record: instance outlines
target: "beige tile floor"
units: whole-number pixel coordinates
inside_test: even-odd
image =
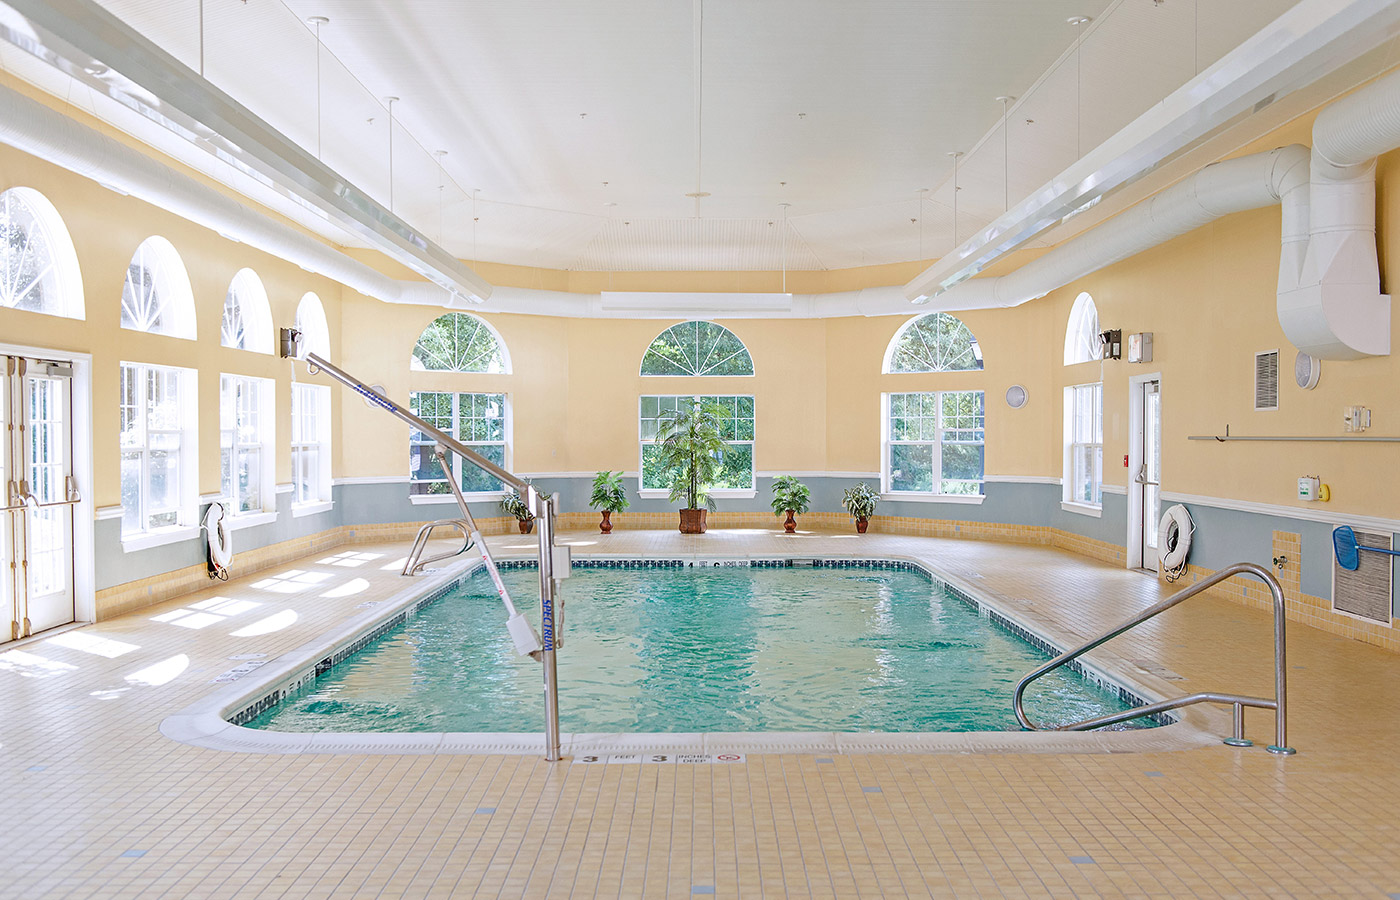
[[[801,897],[1171,897],[1400,897],[1400,771],[1393,760],[1400,732],[1400,656],[1295,624],[1290,631],[1292,759],[1220,746],[1169,753],[750,755],[742,766],[585,766],[506,756],[256,755],[207,750],[167,741],[156,729],[164,717],[216,687],[210,681],[256,652],[273,659],[398,590],[402,546],[354,545],[123,617],[0,649],[0,897],[293,898],[690,896]],[[579,553],[753,555],[777,553],[916,555],[1063,635],[1087,635],[1161,595],[1155,580],[1047,548],[883,535],[782,534],[740,529],[690,538],[663,531],[566,536]],[[1182,676],[1173,689],[1269,693],[1269,619],[1257,610],[1203,596],[1105,648],[1107,662],[1152,662]],[[492,539],[502,554],[532,550],[529,539]],[[1249,719],[1253,738],[1269,737],[1267,715]]]

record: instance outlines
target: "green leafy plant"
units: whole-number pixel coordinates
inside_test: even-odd
[[[628,508],[630,503],[626,495],[622,472],[601,471],[595,474],[589,506],[594,509],[609,512],[619,512]]]
[[[801,482],[793,475],[776,477],[773,484],[773,492],[774,496],[771,505],[775,515],[781,516],[785,512],[790,510],[796,515],[802,515],[809,511],[811,499],[809,488]]]
[[[842,505],[850,515],[857,519],[868,518],[873,515],[879,499],[878,493],[865,483],[861,482],[856,485],[844,491]]]
[[[722,455],[730,448],[720,435],[720,409],[712,404],[694,402],[688,405],[684,404],[661,421],[656,441],[659,445],[657,457],[662,476],[670,483],[669,502],[684,502],[686,509],[707,508],[713,510],[715,505],[708,492],[720,474]]]
[[[508,487],[505,494],[500,503],[502,511],[522,522],[527,522],[536,518],[523,497],[513,488]]]

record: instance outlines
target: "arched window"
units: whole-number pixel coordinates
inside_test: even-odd
[[[188,274],[178,253],[170,242],[163,237],[152,236],[139,246],[127,270],[122,296],[121,327],[193,340],[196,336],[194,300]]]
[[[330,358],[330,345],[328,325],[322,304],[315,292],[308,292],[301,300],[296,310],[295,327],[303,336],[303,349],[325,358]]]
[[[504,342],[490,325],[475,315],[454,312],[443,315],[431,322],[421,335],[414,348],[410,365],[413,370],[444,371],[470,373],[510,373],[510,365]]]
[[[1079,294],[1072,308],[1068,322],[1064,346],[1064,366],[1100,359],[1100,350],[1098,316],[1094,301],[1088,293],[1084,292]]]
[[[752,358],[741,340],[730,330],[713,322],[701,321],[688,321],[669,327],[651,343],[643,357],[640,374],[644,376],[752,376],[754,372]]]
[[[909,373],[983,370],[983,359],[977,340],[962,321],[948,314],[939,312],[922,315],[908,321],[896,333],[887,348],[883,371],[887,373]]]
[[[221,341],[223,346],[269,354],[273,352],[273,326],[268,298],[262,282],[253,270],[244,268],[234,276],[225,298],[221,327]]]
[[[23,310],[83,320],[85,313],[77,256],[70,236],[56,209],[42,194],[30,188],[15,187],[0,194],[0,307]]]

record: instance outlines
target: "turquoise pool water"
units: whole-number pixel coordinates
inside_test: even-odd
[[[565,583],[564,647],[559,651],[561,729],[567,732],[849,731],[901,732],[1018,730],[1010,701],[1016,680],[1048,655],[994,624],[922,572],[908,570],[797,568],[578,568]],[[499,601],[484,572],[477,572],[448,594],[249,724],[278,731],[485,732],[539,732],[543,726],[540,664],[514,654]],[[1028,696],[1028,707],[1041,722],[1061,722],[1128,708],[1115,694],[1066,671],[1041,680]],[[523,610],[537,594],[537,572],[508,569],[504,580]]]

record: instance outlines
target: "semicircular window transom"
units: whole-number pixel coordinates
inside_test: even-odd
[[[753,376],[754,370],[751,355],[741,340],[730,330],[713,322],[701,321],[688,321],[668,328],[651,343],[643,357],[640,375],[645,376]]]
[[[244,268],[236,274],[226,295],[221,323],[221,342],[223,346],[265,353],[272,353],[272,325],[269,301],[261,280],[252,270]]]
[[[1100,356],[1098,316],[1096,306],[1091,296],[1085,292],[1078,295],[1072,309],[1067,326],[1064,350],[1064,365],[1070,365],[1097,360]]]
[[[16,187],[0,193],[0,307],[83,319],[81,300],[70,295],[78,278],[76,271],[77,262],[71,239],[56,210],[42,195],[30,188]]]
[[[418,339],[412,354],[412,368],[420,370],[472,373],[508,373],[509,367],[503,345],[498,336],[484,320],[467,313],[448,313],[432,321]]]
[[[154,235],[140,245],[127,269],[121,301],[121,327],[151,333],[190,339],[196,338],[193,295],[188,276],[178,253],[168,240]]]
[[[983,359],[977,340],[965,324],[954,316],[939,312],[924,315],[910,321],[897,332],[891,344],[886,371],[892,373],[913,373],[977,370],[983,369]]]

